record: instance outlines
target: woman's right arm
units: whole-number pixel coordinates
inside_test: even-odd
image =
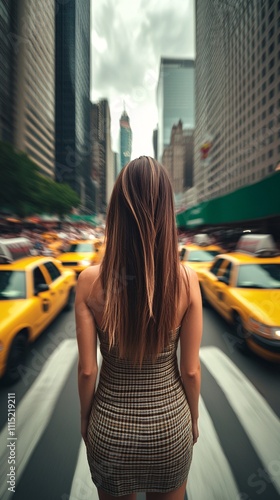
[[[203,322],[202,319],[202,303],[200,289],[197,274],[192,269],[188,268],[190,292],[190,302],[181,324],[180,339],[180,367],[181,377],[187,398],[191,413],[193,433],[193,442],[196,443],[199,435],[198,428],[198,408],[200,388],[200,366],[199,351],[202,335]]]

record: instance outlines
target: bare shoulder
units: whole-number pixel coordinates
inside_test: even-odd
[[[86,283],[86,282],[94,280],[99,277],[100,271],[100,264],[96,265],[93,265],[88,267],[81,272],[78,278],[78,282],[81,282]]]
[[[189,287],[189,298],[191,304],[195,299],[196,299],[199,294],[200,296],[200,289],[198,277],[196,271],[190,267],[185,265],[181,265],[181,274],[183,281],[185,284],[188,289]]]
[[[100,264],[97,265],[91,266],[90,266],[82,271],[79,276],[78,278],[77,285],[78,288],[83,288],[84,290],[88,290],[93,286],[94,282],[98,280],[100,273]]]
[[[186,265],[182,264],[181,263],[180,269],[181,267],[181,276],[185,282],[187,276],[190,286],[192,283],[196,283],[198,280],[197,273],[190,267]]]

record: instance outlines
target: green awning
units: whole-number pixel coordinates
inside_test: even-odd
[[[92,215],[78,215],[70,214],[72,215],[68,215],[68,219],[73,222],[84,222],[93,223],[91,224],[97,225],[97,223],[96,216]]]
[[[203,225],[222,224],[256,220],[276,216],[280,216],[280,171],[277,171],[259,182],[239,189],[229,194],[203,202],[177,215],[176,220],[177,226],[181,227],[192,228],[198,227]]]

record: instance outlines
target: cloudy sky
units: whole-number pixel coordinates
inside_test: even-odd
[[[109,102],[112,122],[111,126],[112,146],[115,151],[119,151],[119,121],[125,101],[126,110],[130,118],[130,122],[133,134],[132,158],[145,154],[153,156],[152,134],[157,122],[156,92],[159,70],[159,65],[161,56],[193,58],[195,53],[194,0],[92,0],[91,15],[91,100],[95,102],[101,98],[107,98]]]

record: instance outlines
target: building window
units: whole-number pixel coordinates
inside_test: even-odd
[[[268,54],[271,54],[273,51],[275,47],[274,41],[269,47],[268,52]]]
[[[273,157],[273,149],[271,150],[269,150],[268,156],[269,158]]]
[[[275,93],[274,89],[271,89],[270,93],[269,91],[269,99],[272,99],[274,97],[274,93]]]
[[[272,58],[269,63],[269,67],[268,65],[269,69],[269,70],[274,66],[275,62],[275,58]]]
[[[274,80],[275,76],[274,72],[269,78],[269,84],[271,84]]]
[[[268,39],[270,39],[274,34],[274,30],[275,32],[274,27],[274,25],[270,30],[268,34]]]
[[[268,23],[269,25],[274,18],[274,9],[270,14],[268,18]],[[270,0],[269,4],[273,4],[273,0],[272,1]],[[269,9],[271,6],[272,5],[269,5]]]
[[[274,109],[274,105],[271,105],[269,108],[269,114],[272,114]]]

